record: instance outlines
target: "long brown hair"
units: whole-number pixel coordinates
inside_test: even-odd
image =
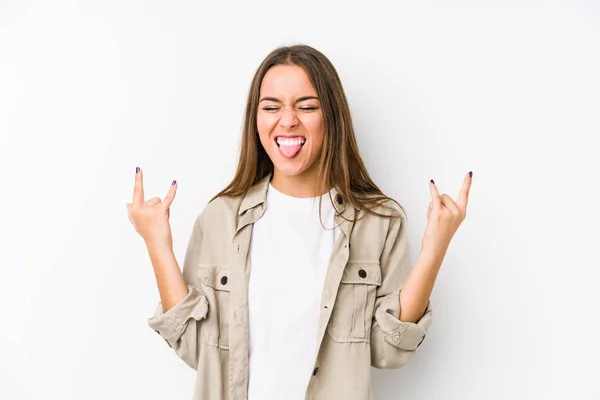
[[[265,75],[270,68],[277,65],[297,65],[304,69],[316,91],[322,107],[325,133],[321,155],[319,161],[319,172],[316,184],[320,193],[326,193],[331,187],[335,188],[345,201],[360,210],[388,217],[389,213],[382,214],[373,210],[378,206],[389,208],[389,200],[397,205],[407,214],[400,204],[383,193],[370,177],[359,152],[347,99],[337,72],[330,60],[322,53],[307,45],[283,46],[274,50],[266,57],[258,68],[252,81],[247,99],[239,160],[234,178],[223,190],[213,197],[211,201],[221,196],[242,196],[255,184],[273,171],[274,167],[257,134],[257,116],[261,84]]]

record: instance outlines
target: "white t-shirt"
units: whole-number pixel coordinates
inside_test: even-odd
[[[328,229],[324,229],[319,218],[319,198],[297,198],[281,193],[269,184],[263,217],[254,224],[250,249],[251,271],[249,285],[249,330],[250,348],[249,371],[249,400],[269,400],[273,399],[304,400],[308,382],[312,374],[317,354],[317,335],[320,303],[326,271],[340,228],[333,229],[335,211],[328,194],[322,195],[322,222]],[[333,188],[331,195],[334,200],[336,193]]]

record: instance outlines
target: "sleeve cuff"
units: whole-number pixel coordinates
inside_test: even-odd
[[[399,294],[390,294],[384,298],[377,310],[375,316],[386,342],[402,350],[413,351],[417,349],[424,339],[431,322],[431,317],[430,300],[423,315],[416,323],[400,321],[397,317],[400,313]]]
[[[148,325],[158,333],[170,344],[178,341],[187,326],[189,318],[198,321],[206,317],[208,310],[208,302],[203,293],[193,286],[188,285],[189,293],[177,304],[164,314],[162,308],[162,303],[159,303],[155,311],[154,316],[148,319]]]

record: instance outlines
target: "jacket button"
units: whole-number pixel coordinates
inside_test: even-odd
[[[360,269],[358,272],[358,275],[362,278],[366,278],[367,274],[367,273],[364,269]]]
[[[228,280],[227,276],[223,276],[220,281],[221,281],[222,286],[223,285],[226,285],[228,281]]]
[[[338,195],[337,193],[336,198],[337,203],[341,205],[342,203],[343,205],[343,200],[341,195],[339,193]]]
[[[313,376],[316,376],[318,371],[318,367],[316,367],[313,372]]]

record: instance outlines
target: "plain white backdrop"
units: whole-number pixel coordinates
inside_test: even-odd
[[[306,43],[326,53],[338,70],[348,96],[362,154],[375,181],[408,210],[412,260],[417,258],[430,199],[428,180],[434,178],[441,192],[456,196],[467,171],[475,171],[468,212],[447,253],[432,296],[434,320],[427,338],[406,368],[388,371],[373,370],[375,396],[379,400],[584,399],[600,399],[599,244],[598,136],[600,132],[600,7],[596,1],[466,1],[330,2],[72,1],[0,1],[0,268],[0,399],[190,399],[195,375],[147,324],[159,298],[146,249],[127,218],[126,203],[131,200],[136,165],[144,168],[146,196],[164,196],[174,178],[180,185],[171,213],[175,253],[181,262],[194,219],[211,197],[231,180],[236,164],[247,89],[260,61],[278,45]]]

